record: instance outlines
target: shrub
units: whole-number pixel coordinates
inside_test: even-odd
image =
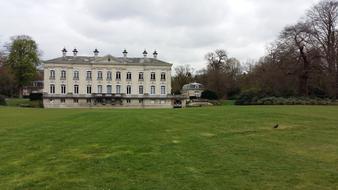
[[[250,94],[242,94],[240,99],[236,101],[236,105],[331,105],[335,104],[335,102],[329,99],[321,99],[315,98],[317,99],[312,98],[302,97],[292,97],[288,98],[278,97],[262,97],[261,98],[259,94],[248,93]]]
[[[212,91],[208,90],[204,90],[206,91],[203,91],[201,97],[202,99],[213,100],[218,100],[218,97],[216,93]]]
[[[0,95],[0,105],[5,106],[7,105],[5,97],[2,95]]]
[[[43,94],[41,93],[32,93],[29,95],[29,99],[32,101],[38,100],[42,100],[43,98]]]

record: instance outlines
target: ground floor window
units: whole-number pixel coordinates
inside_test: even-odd
[[[131,103],[131,100],[129,99],[127,99],[127,103]]]
[[[53,99],[49,99],[50,103],[54,103],[54,100]]]
[[[87,103],[91,103],[91,99],[87,99]]]
[[[61,100],[61,103],[65,103],[65,99],[63,97]]]
[[[143,103],[143,99],[139,99],[139,103],[142,104]]]
[[[74,103],[78,103],[78,99],[76,98],[73,99]]]

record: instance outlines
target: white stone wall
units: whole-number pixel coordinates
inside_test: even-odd
[[[171,68],[167,66],[130,66],[116,65],[112,66],[102,65],[74,65],[46,64],[44,70],[44,74],[45,78],[44,83],[44,93],[50,94],[50,84],[55,84],[55,94],[61,94],[61,85],[65,83],[67,93],[74,93],[74,85],[79,85],[79,94],[86,94],[87,89],[87,85],[92,85],[92,93],[98,93],[97,85],[102,85],[103,89],[103,93],[107,93],[106,85],[112,85],[112,93],[116,93],[116,85],[121,85],[121,93],[126,93],[127,85],[131,85],[132,89],[131,95],[138,95],[139,89],[139,85],[144,85],[144,93],[150,93],[150,89],[153,84],[156,89],[156,95],[161,95],[161,86],[165,86],[166,90],[166,95],[171,93]],[[86,81],[86,75],[87,71],[92,71],[92,81]],[[73,75],[74,71],[79,71],[79,80],[73,80]],[[97,75],[98,71],[103,71],[103,80],[97,80]],[[50,80],[50,70],[55,70],[55,80]],[[62,70],[66,70],[66,80],[60,80]],[[110,81],[106,80],[108,71],[112,71],[112,80]],[[152,72],[156,72],[156,81],[151,81],[150,76]],[[126,78],[127,72],[132,72],[132,80],[128,81]],[[121,72],[121,80],[116,80],[115,75],[117,71]],[[139,81],[139,72],[144,72],[144,81]],[[166,80],[161,82],[161,74],[162,72],[166,73]]]

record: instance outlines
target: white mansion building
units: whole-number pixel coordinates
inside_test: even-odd
[[[64,56],[50,60],[44,62],[44,85],[43,102],[45,108],[67,108],[90,107],[109,107],[160,108],[171,108],[184,102],[184,98],[180,96],[171,96],[171,66],[173,65],[157,59],[157,51],[153,53],[154,58],[148,58],[146,49],[142,58],[128,58],[126,49],[123,52],[123,57],[114,57],[110,55],[99,57],[99,52],[96,48],[93,56],[77,56],[78,51],[74,48],[72,56],[67,56],[67,50],[64,48],[62,52]]]

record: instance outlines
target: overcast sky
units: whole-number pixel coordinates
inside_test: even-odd
[[[125,47],[129,52],[129,56],[139,57],[145,48],[150,54],[156,49],[159,53],[159,58],[178,65],[183,64],[189,64],[197,68],[202,68],[205,64],[204,55],[208,52],[218,49],[226,49],[231,57],[235,57],[243,62],[263,56],[267,45],[274,40],[285,25],[293,24],[303,16],[306,10],[310,8],[318,0],[70,0],[0,0],[1,9],[0,14],[0,42],[2,46],[12,35],[25,34],[31,36],[38,44],[43,53],[42,58],[47,59],[54,58],[61,55],[61,48],[66,47],[70,53],[75,46],[79,51],[79,55],[92,55],[93,49],[98,48],[101,55],[111,54],[115,56],[121,56]]]

